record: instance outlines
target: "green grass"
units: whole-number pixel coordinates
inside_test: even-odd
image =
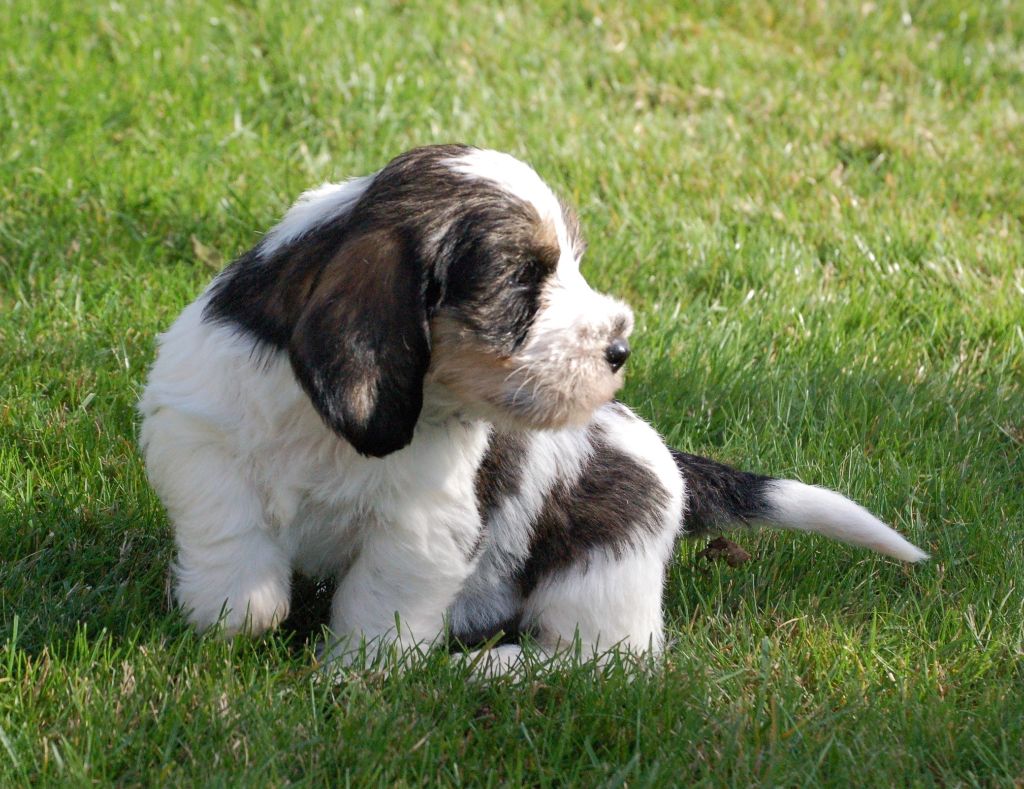
[[[1024,762],[1024,4],[1007,2],[819,3],[815,1],[724,3],[607,2],[505,3],[149,2],[0,1],[0,514],[0,785],[109,783],[597,784],[1022,785]],[[511,683],[473,684],[440,654],[401,677],[357,670],[337,684],[320,681],[301,631],[230,643],[193,635],[166,602],[171,533],[135,450],[135,403],[158,333],[226,260],[251,245],[304,187],[377,168],[408,146],[460,140],[523,156],[578,207],[591,244],[584,268],[593,285],[630,300],[639,319],[625,397],[675,445],[751,468],[835,487],[854,496],[935,556],[913,569],[816,538],[765,532],[738,537],[756,560],[737,569],[705,565],[683,544],[665,596],[672,644],[654,673],[569,668]]]

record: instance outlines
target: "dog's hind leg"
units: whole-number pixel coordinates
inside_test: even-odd
[[[595,551],[587,559],[549,576],[539,583],[526,600],[523,621],[524,630],[535,632],[537,642],[544,651],[551,655],[579,647],[581,659],[588,660],[614,649],[637,654],[659,652],[663,645],[662,597],[666,563],[666,546],[652,542],[617,552],[605,550]]]
[[[524,645],[504,644],[458,656],[461,661],[472,667],[474,675],[484,678],[508,674],[521,675],[532,664],[569,664],[596,661],[600,664],[616,655],[635,657],[658,654],[663,646],[662,594],[665,571],[664,546],[649,545],[619,553],[596,551],[586,560],[547,576],[528,596],[522,618],[522,631],[532,635]]]

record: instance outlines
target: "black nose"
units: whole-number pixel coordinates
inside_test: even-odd
[[[621,368],[628,358],[630,354],[630,348],[628,342],[623,338],[617,338],[611,342],[605,351],[605,357],[612,369],[612,372],[616,372]]]

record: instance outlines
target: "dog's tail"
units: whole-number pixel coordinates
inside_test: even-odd
[[[709,459],[673,450],[672,454],[686,484],[687,506],[684,518],[684,529],[688,536],[754,522],[788,529],[819,533],[834,539],[861,546],[907,562],[917,562],[929,558],[926,554],[872,515],[867,510],[836,492],[790,480],[781,480],[737,470]]]

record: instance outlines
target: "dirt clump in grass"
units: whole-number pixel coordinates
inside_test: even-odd
[[[710,561],[719,561],[723,560],[731,567],[737,567],[752,559],[751,555],[739,545],[723,537],[719,536],[709,541],[708,545],[696,554],[697,558],[704,558]]]

